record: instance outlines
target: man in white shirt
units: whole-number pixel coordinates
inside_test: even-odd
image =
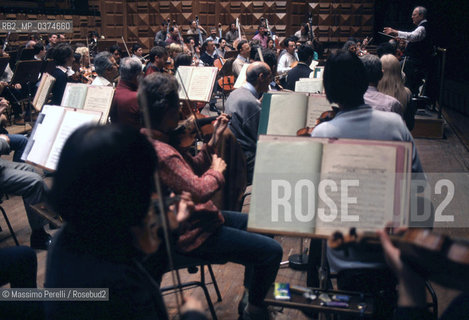
[[[111,53],[106,51],[100,53],[96,56],[94,60],[94,64],[95,70],[98,76],[93,80],[92,85],[113,86],[113,82],[118,74],[118,68],[114,58]]]
[[[235,77],[238,77],[244,65],[245,64],[249,63],[249,58],[251,49],[249,43],[245,40],[243,40],[238,43],[237,49],[238,51],[238,55],[237,57],[233,63],[232,68],[233,73]]]
[[[400,39],[405,39],[408,43],[405,51],[406,61],[404,71],[406,75],[406,85],[414,94],[418,94],[418,89],[426,75],[426,74],[431,63],[432,47],[431,37],[429,36],[428,23],[426,19],[427,11],[424,7],[419,6],[413,9],[412,16],[411,16],[413,23],[417,28],[411,32],[404,32],[388,27],[384,27],[384,33],[395,36]]]
[[[292,69],[292,66],[293,62],[298,61],[296,57],[295,58],[295,53],[296,45],[293,39],[288,38],[284,40],[284,44],[286,51],[280,58],[278,64],[277,71],[280,75],[280,73],[285,73]]]

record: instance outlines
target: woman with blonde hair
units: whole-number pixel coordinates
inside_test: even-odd
[[[399,62],[395,56],[390,54],[386,54],[381,57],[381,61],[383,70],[383,77],[379,82],[377,88],[379,92],[389,95],[397,99],[401,104],[403,108],[404,119],[410,131],[413,127],[413,117],[415,112],[410,105],[412,95],[410,90],[404,86],[404,82],[401,75],[401,67]]]

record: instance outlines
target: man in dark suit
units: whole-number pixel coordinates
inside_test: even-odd
[[[297,81],[301,78],[309,78],[312,71],[309,66],[311,63],[314,55],[314,51],[312,47],[308,45],[301,45],[298,49],[298,55],[299,61],[297,65],[287,73],[285,89],[294,90],[296,81]]]
[[[426,77],[431,62],[432,50],[432,43],[429,31],[428,22],[426,18],[427,12],[426,8],[419,6],[414,8],[411,16],[413,23],[417,28],[411,32],[405,32],[393,29],[389,27],[384,28],[385,33],[407,41],[407,45],[404,53],[406,57],[406,62],[404,67],[404,71],[406,75],[406,86],[411,90],[413,94],[417,94],[419,87],[422,83],[422,79]]]

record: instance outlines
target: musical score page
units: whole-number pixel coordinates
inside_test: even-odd
[[[200,101],[209,102],[211,97],[211,92],[212,92],[218,69],[214,67],[193,67],[192,74],[189,87],[187,88],[190,100],[195,101]]]
[[[67,83],[64,93],[63,100],[62,98],[61,106],[82,109],[86,98],[88,87],[86,84]]]
[[[66,110],[62,107],[59,106],[45,105],[41,113],[38,118],[34,135],[29,138],[33,140],[33,145],[25,161],[27,161],[44,166],[58,131]]]
[[[316,123],[316,120],[320,117],[323,112],[330,110],[332,110],[331,105],[327,99],[325,95],[310,95],[308,98],[308,107],[306,121],[306,126],[309,127],[314,127]]]
[[[59,160],[62,149],[66,141],[71,134],[77,129],[83,125],[91,123],[97,123],[102,115],[101,113],[93,112],[84,112],[86,111],[77,112],[72,110],[68,110],[65,115],[58,131],[47,160],[45,167],[52,170],[55,170]]]
[[[114,88],[107,86],[89,86],[83,108],[85,110],[97,112],[101,112],[102,116],[100,120],[100,124],[106,124],[108,119],[110,109],[114,93]]]
[[[179,66],[177,70],[175,76],[179,84],[179,98],[182,100],[187,100],[188,98],[186,95],[186,90],[188,94],[189,86],[189,84],[191,80],[192,70],[195,67],[185,66]],[[185,91],[184,89],[185,86]]]
[[[300,129],[305,127],[308,96],[305,94],[300,94],[289,93],[285,94],[272,94],[270,106],[268,125],[266,133],[270,135],[283,135],[296,136],[296,132]]]
[[[396,150],[394,146],[378,146],[350,144],[326,144],[323,149],[321,180],[328,179],[334,182],[338,188],[338,192],[326,191],[327,195],[338,208],[338,217],[331,221],[326,221],[318,215],[316,223],[316,233],[329,235],[333,232],[338,230],[347,233],[351,227],[355,227],[359,230],[375,230],[383,228],[387,222],[393,221],[395,189]],[[320,199],[318,208],[324,209],[325,216],[331,214],[330,206]],[[351,216],[358,216],[358,221],[343,221]],[[352,181],[345,194],[343,187],[351,181]],[[350,203],[346,203],[347,198],[351,199]],[[358,183],[357,187],[354,183]]]

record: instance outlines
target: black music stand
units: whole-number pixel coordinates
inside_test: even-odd
[[[226,51],[224,57],[224,59],[237,58],[238,52],[237,50],[229,50],[231,51]]]
[[[21,50],[19,57],[17,60],[17,61],[34,60],[34,49],[30,48],[32,49],[25,49]]]
[[[27,61],[18,61],[16,65],[15,71],[13,77],[11,81],[12,84],[20,83],[23,87],[26,86],[27,90],[27,109],[25,110],[26,114],[31,114],[31,106],[32,98],[31,87],[35,85],[39,78],[40,73],[44,62],[41,60],[29,60]]]
[[[43,61],[43,63],[40,73],[41,71],[41,74],[46,72],[50,74],[55,70],[56,66],[55,61],[51,59],[46,59],[48,60]]]
[[[3,76],[3,75],[8,64],[10,59],[9,57],[1,57],[0,60],[0,77]]]

